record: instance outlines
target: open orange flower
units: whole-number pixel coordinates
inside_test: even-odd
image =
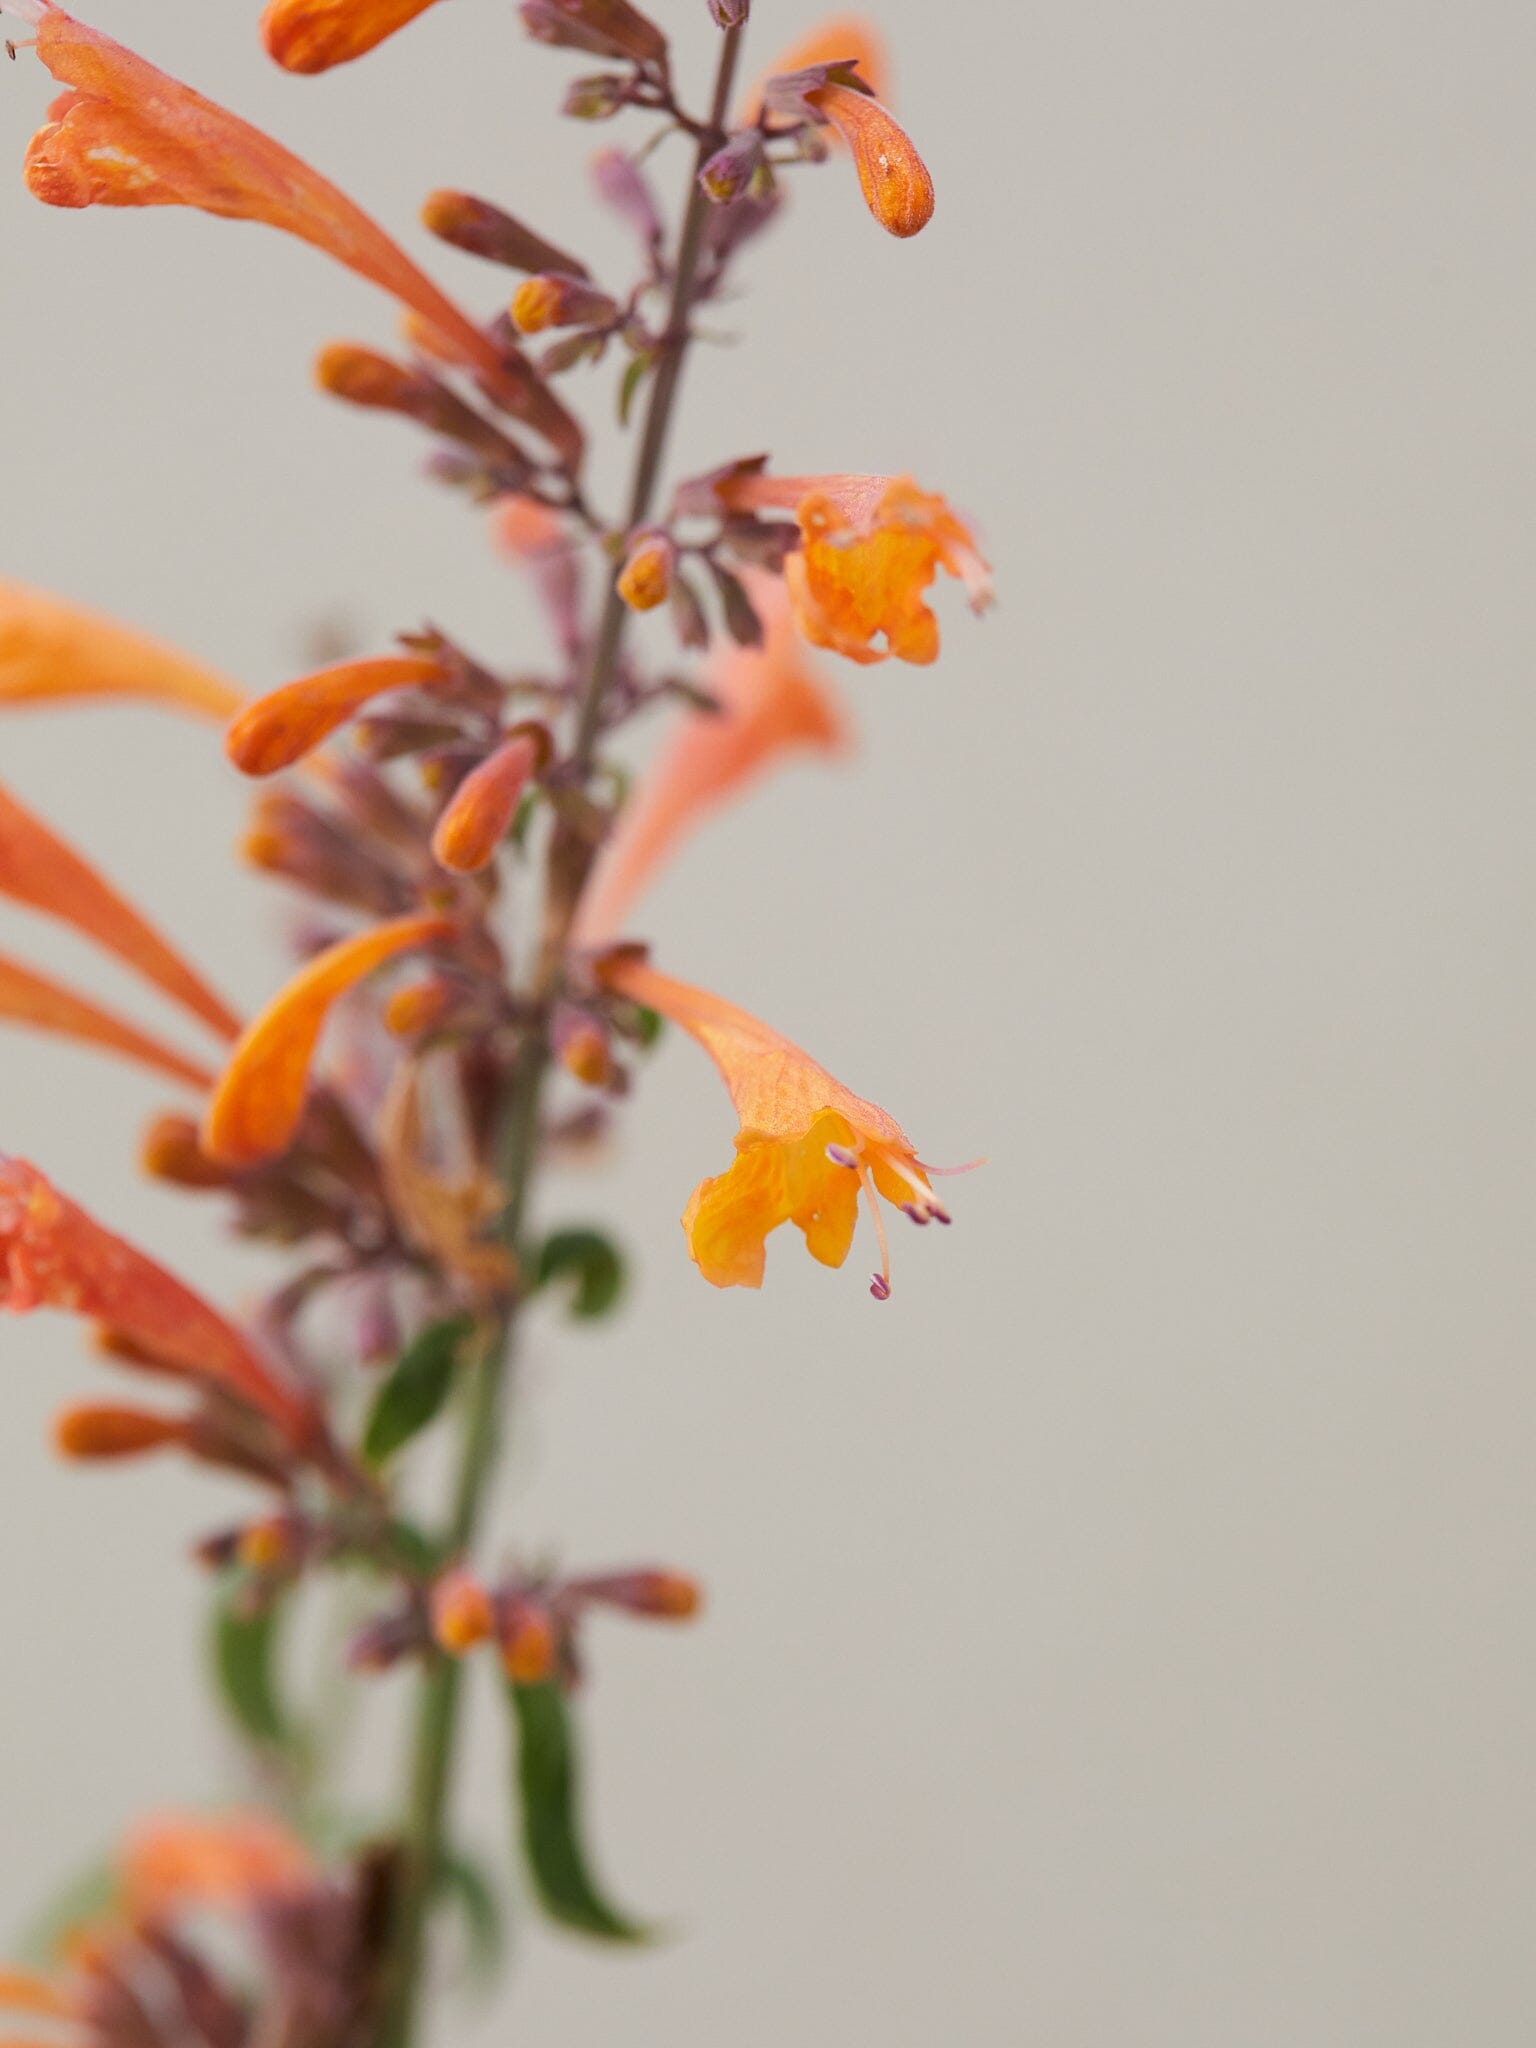
[[[691,829],[706,815],[744,790],[793,751],[804,749],[836,756],[849,746],[848,725],[835,695],[802,654],[781,582],[763,571],[742,571],[766,635],[759,649],[719,643],[700,681],[722,706],[718,713],[689,713],[676,728],[626,804],[617,829],[600,856],[578,906],[573,932],[574,943],[589,948],[609,943],[619,935],[637,897]]]
[[[49,1307],[99,1320],[153,1355],[162,1368],[236,1395],[298,1442],[310,1434],[314,1419],[308,1396],[278,1379],[239,1332],[209,1305],[151,1259],[103,1227],[61,1193],[30,1163],[0,1155],[0,1306],[18,1314]]]
[[[365,54],[432,6],[434,0],[271,0],[261,18],[260,31],[270,56],[290,72],[317,74]]]
[[[940,567],[963,582],[973,611],[985,611],[993,596],[990,572],[967,523],[939,495],[922,492],[911,478],[858,475],[773,477],[742,468],[709,481],[716,501],[727,510],[790,509],[797,515],[803,546],[785,559],[784,576],[800,630],[812,642],[866,665],[893,656],[917,664],[931,663],[939,653],[939,624],[923,598]]]
[[[398,689],[440,681],[444,672],[442,661],[434,656],[394,655],[343,662],[284,684],[243,708],[226,735],[226,750],[231,761],[245,774],[263,777],[294,764],[376,697]]]
[[[212,1076],[170,1047],[58,983],[0,955],[0,1019],[96,1045],[202,1091],[212,1086]]]
[[[497,381],[506,372],[503,354],[349,198],[275,140],[46,0],[10,0],[12,10],[37,23],[36,49],[45,66],[65,88],[27,150],[25,172],[29,189],[46,203],[62,207],[188,205],[222,217],[265,222],[317,247],[416,311],[464,364]]]
[[[0,579],[0,707],[81,698],[144,699],[221,720],[231,717],[243,702],[243,693],[223,677],[145,635],[28,586]]]
[[[196,971],[74,849],[0,786],[0,893],[73,927],[122,960],[198,1018],[217,1035],[228,1038],[238,1035],[239,1021]]]
[[[740,1118],[736,1160],[728,1172],[700,1183],[681,1218],[691,1254],[705,1279],[717,1287],[762,1285],[766,1235],[788,1220],[801,1230],[811,1255],[828,1266],[841,1266],[851,1245],[861,1189],[866,1197],[881,1249],[881,1266],[870,1287],[878,1300],[890,1293],[888,1250],[877,1195],[893,1203],[917,1223],[950,1222],[906,1134],[881,1108],[852,1094],[798,1047],[744,1011],[706,992],[660,974],[635,952],[619,950],[597,964],[598,978],[607,988],[663,1015],[693,1036],[718,1066]]]
[[[385,962],[405,952],[450,937],[457,929],[452,920],[434,914],[412,914],[377,925],[327,948],[305,966],[243,1032],[208,1107],[201,1132],[203,1148],[213,1160],[246,1167],[280,1155],[290,1144],[303,1111],[312,1061],[322,1028],[333,1005],[344,993]]]

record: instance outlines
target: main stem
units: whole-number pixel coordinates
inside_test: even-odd
[[[443,1859],[446,1819],[460,1716],[462,1668],[456,1659],[436,1654],[423,1680],[412,1750],[403,1837],[404,1859],[389,1965],[388,1996],[378,2048],[410,2048],[415,2038],[433,1898]],[[629,501],[627,530],[632,532],[650,514],[687,351],[708,206],[697,173],[724,138],[724,125],[744,30],[739,25],[724,34],[708,126],[701,138],[680,233],[668,319],[637,454]],[[525,1037],[509,1093],[499,1161],[506,1198],[501,1224],[502,1240],[516,1256],[537,1158],[542,1099],[550,1060],[547,1015],[558,989],[574,892],[563,892],[544,945],[535,998],[538,1020]],[[447,1537],[455,1556],[473,1546],[497,1460],[521,1295],[516,1294],[475,1365],[466,1406],[461,1452]],[[584,776],[590,769],[629,613],[610,582],[574,733],[573,763]]]

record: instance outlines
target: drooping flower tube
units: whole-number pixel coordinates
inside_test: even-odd
[[[50,1307],[99,1320],[190,1380],[229,1392],[266,1417],[295,1442],[305,1441],[313,1431],[316,1416],[307,1393],[280,1380],[232,1324],[158,1264],[102,1226],[61,1193],[30,1163],[0,1155],[0,1307],[17,1314]]]
[[[517,350],[494,342],[445,296],[389,236],[333,184],[269,136],[46,0],[5,0],[10,11],[37,25],[37,55],[65,88],[26,151],[27,186],[43,202],[60,207],[186,205],[223,217],[264,222],[311,244],[386,291],[418,315],[455,359],[478,375],[509,410],[528,421],[575,463],[583,447],[580,427]]]
[[[939,651],[939,624],[923,598],[940,567],[963,582],[972,610],[980,614],[994,597],[990,571],[967,524],[940,495],[922,492],[911,478],[853,474],[775,478],[742,466],[683,488],[678,501],[684,509],[698,510],[706,494],[727,511],[792,510],[801,528],[802,546],[785,558],[784,575],[798,625],[807,639],[865,665],[893,656],[918,665],[933,662]]]
[[[852,1243],[860,1191],[865,1195],[881,1249],[881,1265],[870,1286],[877,1300],[890,1294],[889,1258],[878,1196],[893,1203],[918,1224],[951,1221],[904,1131],[882,1109],[847,1090],[808,1055],[765,1024],[720,998],[656,972],[635,950],[614,951],[596,964],[597,979],[608,989],[659,1013],[690,1034],[708,1053],[725,1081],[741,1121],[733,1166],[696,1187],[682,1218],[690,1253],[705,1279],[717,1287],[762,1285],[766,1236],[787,1220],[801,1230],[812,1257],[829,1266],[841,1266]]]
[[[803,750],[837,756],[851,744],[847,721],[833,691],[806,658],[795,633],[782,583],[762,570],[741,572],[766,633],[759,649],[718,642],[700,681],[721,707],[717,713],[690,712],[678,724],[626,803],[616,830],[603,849],[577,906],[572,942],[591,949],[619,938],[636,899],[688,834],[706,815],[742,792],[792,752]]]
[[[143,634],[26,585],[0,579],[0,707],[92,698],[140,699],[220,720],[230,718],[244,702],[243,693],[221,675]]]
[[[340,996],[391,958],[451,937],[458,929],[451,919],[429,914],[411,914],[371,927],[326,949],[307,964],[247,1027],[233,1052],[206,1111],[201,1133],[203,1148],[215,1161],[247,1167],[280,1155],[290,1144],[304,1109],[313,1057],[325,1019]]]
[[[124,962],[197,1017],[216,1035],[230,1039],[239,1033],[239,1021],[199,974],[66,842],[0,786],[0,893],[75,928]]]
[[[149,1034],[58,983],[0,955],[0,1020],[93,1044],[201,1091],[212,1086],[211,1074]]]
[[[903,128],[877,99],[835,81],[807,93],[808,104],[843,137],[853,157],[864,199],[872,216],[890,233],[904,240],[925,228],[934,211],[935,195],[931,176]]]
[[[289,682],[250,703],[233,722],[226,736],[226,751],[231,761],[246,775],[265,776],[292,765],[328,737],[373,698],[395,690],[441,681],[444,673],[442,661],[434,656],[396,655],[343,662]]]
[[[314,75],[366,54],[427,10],[435,0],[270,0],[259,22],[261,34],[269,55],[290,72]]]

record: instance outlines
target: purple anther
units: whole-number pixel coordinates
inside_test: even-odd
[[[876,1273],[871,1277],[870,1293],[878,1301],[884,1301],[889,1299],[891,1291],[889,1283],[882,1274]]]
[[[857,1168],[858,1162],[857,1156],[847,1148],[835,1143],[829,1143],[825,1149],[827,1158],[835,1165],[852,1170]]]
[[[915,1202],[907,1202],[900,1205],[902,1213],[908,1217],[913,1223],[925,1227],[931,1219],[929,1212],[923,1209]]]

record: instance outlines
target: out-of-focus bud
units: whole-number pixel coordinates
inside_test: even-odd
[[[732,137],[704,163],[699,173],[699,182],[707,197],[717,204],[729,204],[747,191],[764,161],[764,139],[760,130],[746,129]]]
[[[54,1438],[57,1449],[67,1459],[82,1461],[104,1461],[125,1459],[184,1444],[185,1424],[180,1420],[125,1406],[85,1402],[65,1410],[54,1421]]]
[[[294,1516],[274,1515],[254,1521],[242,1529],[235,1545],[235,1559],[248,1570],[269,1577],[289,1572],[302,1562],[307,1548],[307,1528]]]
[[[628,103],[630,84],[626,78],[612,74],[597,74],[573,81],[567,90],[563,104],[563,112],[572,119],[596,121],[612,118]]]
[[[249,776],[268,776],[294,764],[351,718],[363,705],[391,692],[445,681],[445,663],[436,655],[396,655],[344,662],[289,682],[253,701],[232,721],[225,738],[226,753],[234,765]]]
[[[723,30],[742,26],[747,21],[750,10],[750,0],[708,0],[709,9],[715,24]]]
[[[565,1589],[570,1596],[619,1608],[636,1615],[657,1619],[684,1620],[693,1618],[702,1606],[702,1590],[694,1579],[669,1570],[647,1569],[618,1574],[596,1575],[569,1581]]]
[[[658,529],[646,529],[636,534],[631,540],[617,582],[618,594],[633,611],[648,611],[665,602],[672,589],[677,557],[676,546],[668,534]]]
[[[528,783],[543,768],[552,750],[548,730],[534,722],[512,729],[499,747],[464,778],[443,812],[433,836],[432,850],[440,865],[456,873],[473,873],[489,865],[511,824]]]
[[[604,148],[594,156],[591,169],[594,186],[600,199],[623,219],[647,248],[656,249],[664,236],[664,226],[651,186],[642,168],[628,152],[615,148]]]
[[[397,988],[388,998],[382,1011],[385,1028],[398,1037],[414,1037],[433,1029],[441,1022],[452,1006],[456,993],[455,985],[444,976],[432,975]]]
[[[526,273],[554,272],[585,279],[589,274],[587,267],[490,202],[453,190],[437,190],[429,195],[421,210],[422,223],[438,238],[466,252]]]
[[[590,1087],[607,1087],[613,1079],[615,1070],[606,1035],[594,1019],[579,1011],[562,1009],[557,1015],[552,1038],[561,1065],[575,1078]]]
[[[261,20],[261,32],[269,54],[290,72],[314,74],[362,56],[426,10],[434,0],[340,0],[270,0]]]
[[[187,1116],[167,1111],[153,1119],[141,1138],[139,1160],[141,1168],[148,1177],[189,1189],[227,1188],[230,1178],[228,1170],[205,1156],[199,1147],[197,1121]]]
[[[902,239],[915,235],[928,223],[934,211],[935,197],[931,176],[903,129],[877,100],[842,83],[828,83],[805,94],[818,117],[841,132],[854,158],[863,195],[871,214],[888,232]]]
[[[389,916],[404,909],[413,899],[410,887],[358,842],[286,789],[263,792],[254,809],[251,827],[241,845],[242,856],[255,868],[279,876],[317,896],[377,915]]]
[[[627,0],[524,0],[520,10],[527,31],[534,39],[557,46],[578,48],[608,56],[627,58],[638,63],[661,63],[666,57],[668,44],[663,32]]]
[[[495,1636],[497,1625],[495,1606],[488,1590],[467,1570],[455,1567],[438,1579],[431,1590],[430,1607],[433,1636],[440,1647],[451,1655],[461,1655]]]
[[[511,318],[521,333],[532,334],[554,327],[583,327],[607,324],[616,318],[620,310],[615,300],[583,279],[557,273],[544,273],[530,278],[519,286],[511,301]]]
[[[104,1325],[98,1325],[92,1334],[92,1343],[97,1353],[108,1361],[157,1376],[185,1380],[189,1377],[186,1367],[127,1334]]]
[[[531,1685],[545,1683],[555,1672],[558,1654],[558,1641],[552,1616],[543,1604],[523,1596],[515,1596],[502,1602],[499,1632],[503,1664],[509,1678],[516,1684]]]
[[[360,408],[394,413],[476,451],[485,461],[520,479],[532,473],[528,457],[506,433],[476,412],[427,369],[405,366],[375,351],[350,343],[331,343],[315,361],[316,382],[331,395]]]

